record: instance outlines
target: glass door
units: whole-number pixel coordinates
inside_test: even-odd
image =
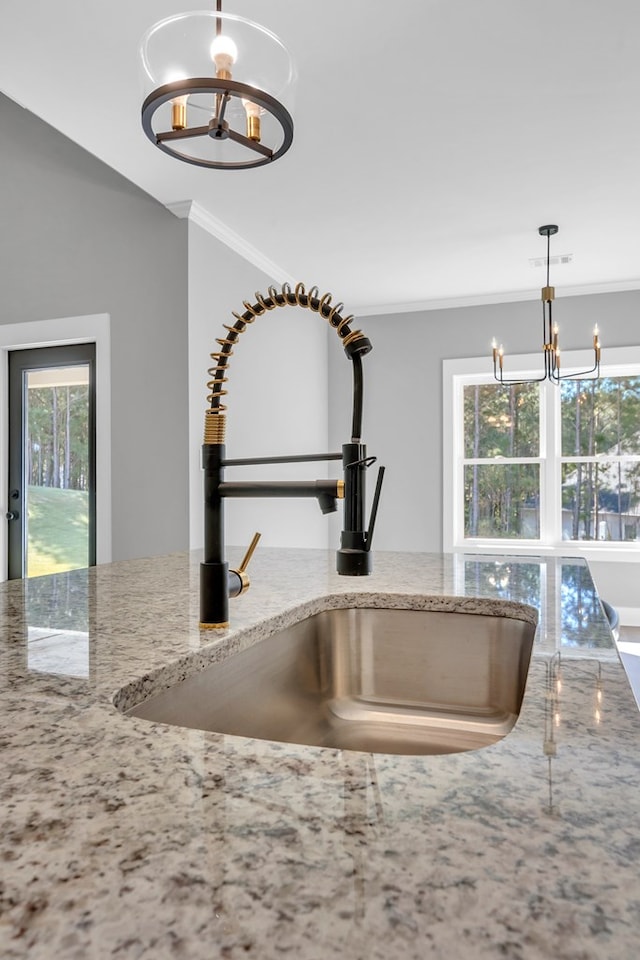
[[[78,345],[11,351],[9,357],[9,499],[6,515],[9,526],[8,545],[8,578],[34,577],[95,565],[95,344]]]

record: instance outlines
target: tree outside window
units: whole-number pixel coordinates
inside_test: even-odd
[[[626,541],[638,539],[638,527],[640,523],[640,377],[605,377],[595,381],[566,381],[561,388],[562,449],[562,539]]]
[[[540,419],[539,384],[503,386],[485,383],[464,386],[464,465],[465,537],[536,539],[540,534]]]
[[[556,528],[547,530],[554,541],[639,541],[640,537],[640,376],[606,376],[596,380],[566,381],[558,388],[547,383],[527,383],[502,386],[492,382],[464,383],[463,388],[463,440],[462,481],[465,540],[510,540],[541,541],[542,516],[553,517]],[[547,391],[547,421],[542,425],[542,390]],[[555,448],[561,451],[557,468],[549,461]],[[544,485],[542,475],[555,479]],[[546,434],[546,457],[541,439]],[[559,428],[560,436],[556,439],[553,432]]]

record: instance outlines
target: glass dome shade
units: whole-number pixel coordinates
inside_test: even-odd
[[[146,135],[161,149],[181,159],[204,166],[255,166],[276,159],[291,145],[293,124],[290,114],[296,76],[293,61],[281,40],[267,28],[232,13],[210,10],[176,14],[155,24],[145,33],[140,45],[140,64],[145,99],[142,110],[142,122]]]

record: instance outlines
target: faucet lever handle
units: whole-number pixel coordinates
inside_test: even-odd
[[[260,532],[256,532],[238,568],[229,570],[228,574],[229,584],[229,596],[234,597],[238,596],[246,592],[249,588],[250,584],[250,580],[246,570],[261,536]]]
[[[262,534],[254,533],[253,538],[237,570],[229,570],[229,597],[239,597],[241,593],[246,593],[252,584],[246,571],[254,551]]]
[[[254,553],[261,536],[261,532],[256,532],[253,537],[251,542],[239,566],[237,572],[241,574],[244,573]]]

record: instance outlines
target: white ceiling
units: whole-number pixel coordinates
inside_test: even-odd
[[[14,0],[3,5],[0,27],[0,89],[167,205],[190,200],[234,244],[273,264],[279,280],[290,277],[332,292],[353,313],[436,304],[491,301],[539,295],[545,272],[528,261],[546,252],[536,227],[551,222],[561,226],[550,252],[573,255],[573,263],[552,268],[551,280],[562,293],[640,288],[640,3],[636,0],[294,0],[225,0],[224,9],[262,22],[282,38],[297,60],[299,79],[294,108],[295,134],[291,151],[271,166],[245,171],[209,171],[174,160],[152,146],[140,128],[139,38],[153,22],[178,11],[209,6],[192,0]]]

